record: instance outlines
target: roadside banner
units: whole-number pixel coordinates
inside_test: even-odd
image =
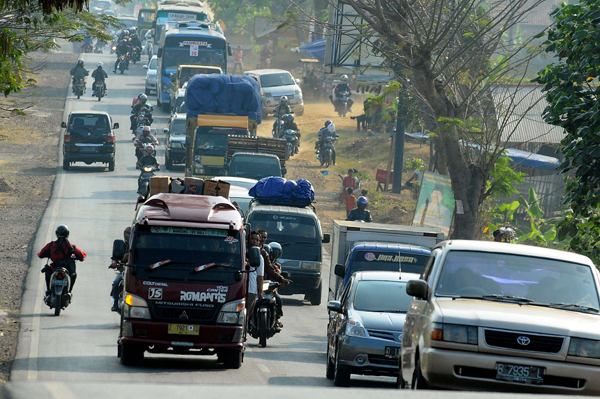
[[[424,172],[420,193],[413,221],[412,226],[428,227],[436,229],[444,233],[448,237],[454,211],[455,207],[455,200],[451,186],[451,182],[450,178],[433,172]]]

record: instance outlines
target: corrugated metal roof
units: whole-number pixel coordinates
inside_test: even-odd
[[[516,87],[502,86],[494,91],[494,97],[499,123],[504,125],[502,129],[502,142],[513,143],[547,143],[558,144],[565,136],[564,129],[545,123],[542,117],[543,112],[547,105],[544,94],[541,90],[542,86],[526,86]]]

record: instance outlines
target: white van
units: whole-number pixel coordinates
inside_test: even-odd
[[[279,103],[282,96],[288,96],[290,107],[296,116],[302,116],[304,112],[304,105],[302,95],[302,91],[298,85],[299,80],[294,78],[289,71],[278,69],[263,69],[259,70],[245,71],[245,75],[253,77],[259,84],[261,92],[263,118],[272,114]]]

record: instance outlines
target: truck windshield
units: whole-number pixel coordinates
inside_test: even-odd
[[[217,155],[224,156],[227,149],[228,139],[228,135],[220,129],[215,129],[208,127],[201,127],[197,129],[195,143],[195,150],[198,154],[205,155]]]
[[[268,234],[268,242],[279,242],[283,247],[283,259],[310,261],[321,261],[321,238],[319,235],[315,219],[308,217],[297,215],[276,214],[257,212],[252,212],[249,222],[253,229],[264,229]]]
[[[428,257],[427,255],[403,253],[405,252],[377,251],[360,250],[354,253],[352,260],[350,264],[351,268],[351,272],[346,274],[350,275],[356,272],[372,270],[379,271],[401,271],[407,273],[413,273],[420,274]]]
[[[257,155],[236,155],[232,160],[229,168],[228,175],[238,177],[250,178],[259,180],[265,177],[276,176],[281,176],[281,172],[279,160],[277,158]]]
[[[235,278],[231,268],[242,270],[243,259],[239,231],[230,237],[227,230],[217,229],[204,229],[182,228],[155,226],[138,226],[133,243],[133,262],[137,267],[137,277],[141,279],[176,281],[210,281],[228,283],[233,283]],[[211,263],[216,263],[222,267],[213,267],[200,273],[193,272],[196,267]],[[151,270],[148,266],[170,259],[170,263]]]

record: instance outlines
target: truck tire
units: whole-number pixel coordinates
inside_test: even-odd
[[[138,346],[134,344],[121,342],[120,345],[120,360],[121,364],[127,366],[131,366],[136,365],[142,361],[144,356],[144,351]]]
[[[168,152],[165,152],[165,165],[167,170],[171,170],[173,166],[173,163],[171,157],[169,157]]]
[[[70,162],[65,160],[63,160],[63,170],[68,171],[70,167]]]
[[[243,351],[228,351],[223,353],[220,357],[222,362],[226,368],[231,369],[238,369],[241,367],[243,359]]]
[[[322,281],[315,290],[310,291],[309,298],[311,305],[316,306],[320,305],[321,304],[322,286]]]

